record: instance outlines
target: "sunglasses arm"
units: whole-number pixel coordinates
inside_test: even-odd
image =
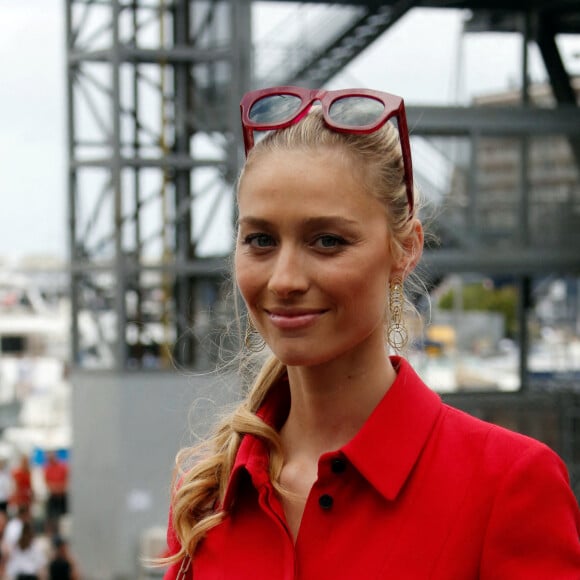
[[[409,209],[409,219],[411,219],[414,213],[414,197],[413,174],[412,161],[408,129],[406,117],[404,109],[398,114],[398,122],[401,147],[405,174],[405,179]]]
[[[245,150],[246,157],[250,150],[254,145],[254,139],[253,130],[245,125],[243,121],[244,117],[244,111],[243,106],[241,106],[242,126],[243,138]]]

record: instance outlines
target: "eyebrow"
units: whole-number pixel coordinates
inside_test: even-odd
[[[317,228],[335,226],[350,226],[350,227],[359,225],[358,221],[342,216],[315,216],[304,219],[301,223],[306,227],[313,227]],[[240,225],[251,226],[261,228],[265,228],[272,227],[272,222],[266,219],[252,216],[246,216],[239,219],[238,224]]]

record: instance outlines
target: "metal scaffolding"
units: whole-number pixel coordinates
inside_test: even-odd
[[[251,57],[250,0],[208,1],[112,1],[70,0],[66,3],[68,74],[69,219],[72,281],[72,357],[76,365],[121,369],[145,366],[154,359],[169,365],[169,360],[188,367],[202,363],[211,354],[201,346],[209,328],[219,326],[219,313],[214,309],[225,267],[223,257],[229,250],[227,232],[232,222],[232,187],[238,167],[237,108],[240,96],[249,86]]]
[[[127,369],[174,363],[187,368],[210,367],[216,355],[215,339],[228,319],[221,293],[232,242],[233,186],[239,165],[238,106],[240,96],[248,87],[278,84],[322,86],[418,3],[410,0],[293,3],[298,15],[311,15],[309,29],[295,30],[290,19],[274,32],[274,43],[261,48],[252,39],[252,2],[248,0],[67,0],[69,187],[73,361],[80,367]],[[407,108],[415,139],[422,136],[434,152],[461,148],[468,156],[463,160],[449,159],[456,179],[444,218],[436,224],[443,246],[426,252],[425,263],[435,277],[445,272],[480,271],[530,276],[549,267],[562,272],[577,271],[578,205],[579,115],[574,88],[557,49],[556,34],[577,30],[577,10],[571,4],[503,2],[429,0],[420,6],[472,9],[466,31],[500,30],[522,35],[522,87],[517,102],[500,106]],[[530,177],[530,156],[542,151],[533,140],[557,134],[556,145],[569,160],[570,190],[561,200],[550,199],[549,214]],[[529,94],[527,46],[535,41],[546,65],[554,106],[535,102]],[[508,150],[512,158],[510,183],[504,191],[489,181],[487,167],[496,149]],[[501,203],[489,203],[492,197],[502,195]]]
[[[239,165],[238,106],[240,95],[254,83],[286,82],[323,84],[412,7],[408,0],[391,5],[347,3],[340,6],[321,6],[315,17],[315,32],[306,42],[293,43],[293,65],[283,54],[273,59],[252,47],[251,0],[159,0],[155,2],[122,0],[68,0],[66,4],[68,75],[69,237],[71,269],[72,330],[72,359],[76,367],[124,370],[177,364],[186,368],[211,366],[219,350],[216,339],[226,322],[221,284],[227,274],[233,216],[232,192]],[[262,63],[271,66],[267,73]]]

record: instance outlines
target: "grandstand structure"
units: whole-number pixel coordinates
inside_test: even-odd
[[[350,63],[416,9],[466,10],[464,34],[499,32],[519,34],[523,49],[517,89],[492,99],[449,105],[414,105],[407,108],[413,151],[425,151],[429,161],[417,167],[417,179],[438,216],[433,225],[440,243],[424,252],[424,274],[431,288],[449,274],[483,273],[493,279],[510,279],[519,291],[518,329],[520,390],[512,393],[458,393],[450,396],[454,404],[544,439],[560,451],[580,483],[580,396],[572,387],[555,393],[529,388],[529,313],[538,277],[580,275],[580,134],[579,87],[557,41],[563,35],[580,35],[580,6],[576,0],[388,0],[272,2],[304,16],[304,29],[284,21],[273,33],[276,42],[257,41],[253,31],[258,0],[66,0],[69,236],[72,313],[72,358],[78,395],[75,405],[76,423],[83,426],[107,422],[112,405],[120,415],[106,441],[120,448],[100,458],[88,433],[75,432],[77,472],[92,475],[93,484],[74,485],[75,505],[90,511],[75,513],[79,534],[99,521],[99,509],[86,507],[108,474],[124,471],[121,487],[102,516],[121,519],[109,541],[135,537],[139,528],[159,521],[166,499],[152,491],[153,503],[162,509],[148,512],[149,492],[134,481],[139,476],[160,483],[161,475],[141,471],[142,439],[150,441],[152,425],[167,408],[168,392],[156,392],[154,382],[162,382],[181,394],[190,392],[169,373],[146,374],[166,369],[205,370],[213,367],[225,345],[217,339],[232,317],[225,287],[233,238],[235,181],[243,158],[239,118],[239,99],[247,89],[269,85],[325,86]],[[87,543],[84,553],[95,578],[135,578],[133,552],[117,548],[103,569],[103,554]],[[549,81],[540,91],[530,84],[528,47],[538,50]],[[179,400],[164,423],[162,438],[180,442],[176,412]],[[151,464],[168,452],[167,443],[148,457]],[[141,391],[149,396],[150,408],[139,399]],[[441,174],[430,173],[436,159]],[[127,505],[134,520],[122,516]],[[168,422],[177,423],[170,438]]]

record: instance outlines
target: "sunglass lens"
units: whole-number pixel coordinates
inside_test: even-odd
[[[254,103],[249,112],[249,117],[252,122],[264,125],[271,125],[284,122],[293,118],[300,108],[302,101],[300,97],[289,94],[283,94],[281,95],[273,95],[264,97]]]
[[[368,97],[345,97],[335,100],[331,105],[329,109],[329,114],[331,119],[338,124],[347,127],[363,127],[377,122],[383,114],[384,110],[384,105],[378,100]]]

